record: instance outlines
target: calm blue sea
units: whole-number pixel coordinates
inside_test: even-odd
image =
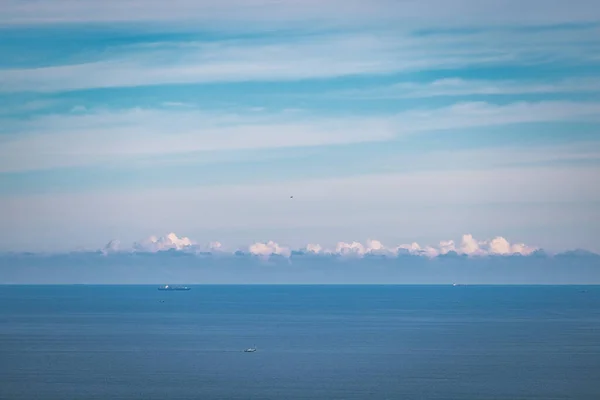
[[[0,286],[0,398],[6,399],[414,399],[600,399],[600,286],[211,286],[193,286],[189,292],[163,292],[152,286]],[[243,353],[244,348],[257,345],[257,353]]]

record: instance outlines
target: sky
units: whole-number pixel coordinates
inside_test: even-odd
[[[204,247],[214,244],[255,254],[287,253],[310,246],[338,254],[348,247],[364,255],[373,249],[418,249],[418,254],[443,253],[529,254],[539,248],[554,254],[578,248],[600,253],[600,8],[595,0],[424,0],[420,1],[178,0],[30,1],[0,0],[0,252],[45,252],[96,251],[117,239],[127,250],[142,242],[147,248],[170,233]],[[465,237],[473,237],[478,249],[465,247]]]

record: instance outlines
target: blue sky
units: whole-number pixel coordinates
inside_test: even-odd
[[[201,243],[217,240],[234,247],[272,240],[295,249],[312,242],[335,247],[335,243],[377,239],[390,245],[409,243],[433,244],[471,234],[486,241],[497,236],[557,252],[578,247],[600,252],[600,10],[595,1],[510,0],[487,2],[470,0],[422,1],[219,1],[26,1],[4,0],[0,26],[0,251],[56,251],[99,248],[115,237],[126,243],[172,231]]]

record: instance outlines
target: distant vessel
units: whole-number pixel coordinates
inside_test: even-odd
[[[256,352],[257,349],[255,345],[253,346],[255,347],[245,349],[244,352]]]
[[[165,285],[160,287],[159,286],[158,290],[165,290],[172,291],[170,290],[177,291],[182,291],[180,290],[186,291],[191,289],[189,287],[181,286],[173,286]]]

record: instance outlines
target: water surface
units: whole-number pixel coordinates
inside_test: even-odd
[[[435,399],[600,399],[600,286],[210,286],[206,285],[179,292],[158,291],[156,286],[0,286],[0,398],[8,399]],[[243,353],[244,348],[257,345],[257,353]]]

